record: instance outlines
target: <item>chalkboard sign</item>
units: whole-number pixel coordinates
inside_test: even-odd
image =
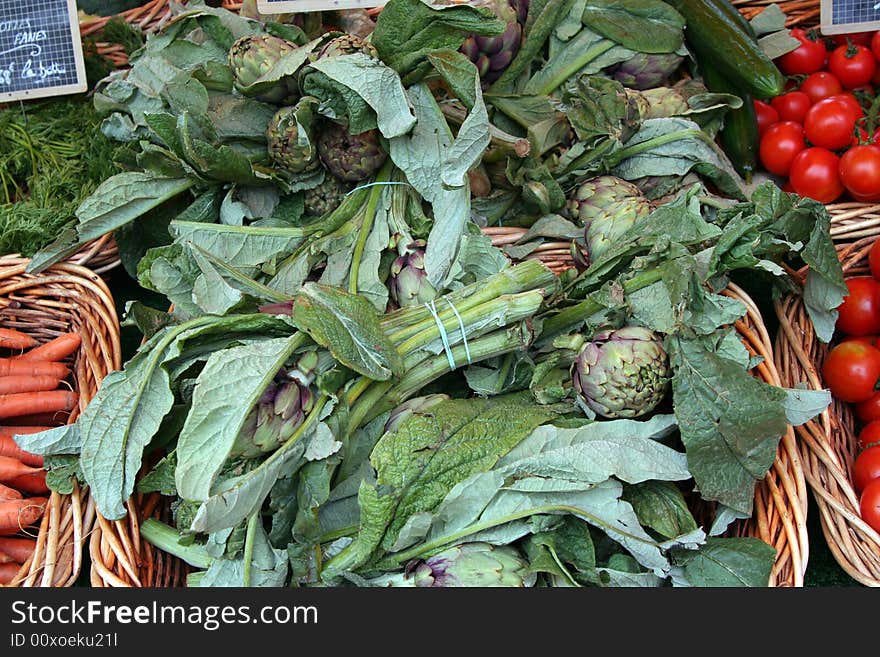
[[[84,92],[87,86],[80,33],[75,0],[0,0],[0,102]]]
[[[836,34],[867,31],[880,29],[880,0],[821,0],[821,11],[820,26],[823,34]]]
[[[261,13],[270,14],[341,10],[350,9],[363,9],[383,6],[388,0],[257,0],[258,9]]]

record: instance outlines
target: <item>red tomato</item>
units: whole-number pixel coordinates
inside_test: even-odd
[[[815,103],[825,98],[842,92],[843,88],[840,82],[832,73],[825,71],[819,71],[808,76],[801,85],[800,90],[808,95],[811,101]]]
[[[864,449],[874,444],[880,444],[880,421],[870,420],[862,429],[858,436],[858,442],[860,449]],[[868,404],[876,397],[880,396],[880,393],[876,393],[868,400],[857,405]]]
[[[825,204],[833,202],[843,194],[844,188],[839,176],[839,157],[829,150],[821,147],[812,147],[800,151],[791,163],[789,174],[791,184],[796,193],[801,196],[810,198]]]
[[[877,62],[870,48],[863,45],[852,44],[839,46],[830,54],[828,61],[828,71],[836,77],[844,87],[850,89],[862,86],[870,83],[877,69]]]
[[[779,120],[784,121],[793,121],[802,124],[813,102],[806,93],[798,90],[789,92],[773,98],[770,105],[778,112]]]
[[[873,33],[870,45],[873,53],[878,60],[880,60],[880,31]]]
[[[855,114],[858,119],[864,116],[864,109],[854,93],[851,91],[846,91],[828,98],[842,100],[851,110]]]
[[[854,462],[853,467],[853,482],[857,491],[863,491],[869,483],[874,480],[880,478],[880,446],[873,446],[864,449],[859,453]]]
[[[782,176],[788,176],[793,159],[806,148],[804,131],[801,125],[790,121],[781,121],[767,128],[760,140],[759,147],[759,156],[762,164],[769,172]]]
[[[827,50],[823,42],[815,32],[808,32],[800,28],[790,29],[790,35],[800,41],[800,45],[794,50],[776,59],[776,64],[785,75],[792,75],[809,74],[819,71],[824,67],[827,55]]]
[[[864,336],[843,336],[839,343],[850,342],[857,342],[863,344],[867,346],[878,347],[877,343],[878,337],[877,335],[868,335]]]
[[[832,40],[837,46],[846,45],[849,43],[865,46],[871,46],[872,37],[874,33],[870,31],[862,32],[832,35]]]
[[[836,327],[840,331],[849,336],[868,336],[880,332],[880,282],[869,276],[849,277],[846,282],[849,293],[837,310],[839,314]]]
[[[874,439],[867,442],[875,442],[880,441],[880,423],[876,421],[880,419],[880,392],[876,392],[864,401],[857,404],[855,409],[857,418],[864,422],[868,422],[866,429],[873,424],[877,422],[877,428],[873,430],[878,432]],[[861,434],[859,434],[859,446],[866,447],[862,442]]]
[[[779,113],[771,105],[763,101],[757,100],[753,100],[757,119],[759,135],[763,135],[767,128],[780,121]]]
[[[841,401],[857,403],[867,400],[872,396],[880,378],[880,350],[855,342],[846,342],[835,346],[829,353],[822,366],[822,375],[824,383],[835,398]]]
[[[828,97],[814,104],[807,113],[804,123],[806,137],[812,144],[831,150],[843,149],[851,144],[855,130],[855,126],[858,115],[854,112],[850,103],[839,98]]]
[[[855,197],[863,201],[868,202],[880,200],[880,147],[873,145],[858,145],[850,148],[841,156],[839,173],[842,182],[848,191]]]
[[[880,240],[875,240],[869,253],[869,267],[871,272],[875,279],[880,280]]]
[[[860,514],[862,519],[875,531],[880,532],[880,481],[875,480],[868,485],[862,493],[860,497]]]

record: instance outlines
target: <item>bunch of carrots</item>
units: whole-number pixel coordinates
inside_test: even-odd
[[[22,450],[15,441],[14,436],[40,432],[64,423],[78,402],[78,394],[65,382],[71,371],[63,361],[73,355],[82,342],[77,333],[66,333],[41,345],[32,337],[15,329],[0,328],[0,586],[10,583],[35,550],[36,541],[28,530],[42,518],[47,504],[49,491],[42,457]]]

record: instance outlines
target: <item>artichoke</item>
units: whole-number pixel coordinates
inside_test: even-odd
[[[276,376],[247,417],[232,449],[232,455],[247,458],[253,458],[275,450],[290,437],[314,406],[315,396],[310,387],[314,379],[318,361],[317,351],[310,351],[302,355],[295,367]]]
[[[638,221],[647,217],[652,210],[649,201],[634,184],[611,175],[605,175],[588,180],[575,189],[567,202],[566,209],[569,218],[580,222],[584,225],[587,256],[589,262],[595,261],[628,230]]]
[[[670,371],[667,354],[659,337],[648,329],[637,326],[627,326],[616,330],[601,332],[583,346],[572,367],[572,381],[579,400],[600,417],[611,418],[635,418],[651,412],[665,397],[670,379]]]
[[[490,9],[499,19],[505,22],[507,27],[501,35],[490,37],[474,35],[468,37],[460,49],[477,67],[484,86],[496,81],[510,64],[520,49],[523,36],[523,27],[528,10],[528,0],[521,0],[515,3],[504,0],[481,0],[469,4]]]
[[[405,253],[394,260],[390,269],[391,278],[390,291],[392,299],[401,307],[417,305],[429,302],[436,298],[437,292],[428,280],[424,267],[425,248],[426,244],[424,240],[416,240],[407,246]]]
[[[536,576],[530,569],[528,562],[522,558],[516,550],[509,546],[494,546],[487,543],[476,542],[460,544],[425,559],[411,562],[405,567],[404,573],[376,578],[370,582],[375,586],[410,587],[529,587],[535,584]]]
[[[272,84],[254,87],[261,77],[268,73],[282,57],[296,50],[296,45],[282,38],[266,34],[241,37],[234,42],[229,52],[229,66],[233,75],[235,87],[244,95],[253,97],[264,102],[279,104],[290,104],[296,100],[299,92],[293,77],[284,78]]]
[[[343,201],[351,186],[331,175],[325,175],[323,181],[315,187],[304,192],[304,215],[309,216],[322,216],[335,210]]]
[[[343,34],[328,40],[318,52],[318,59],[335,56],[352,54],[360,52],[365,54],[375,59],[378,59],[378,53],[375,47],[368,41],[359,36],[352,34]]]
[[[352,182],[359,182],[370,178],[380,169],[387,159],[387,153],[381,148],[378,130],[372,129],[356,135],[351,134],[346,127],[331,121],[324,125],[317,140],[319,157],[331,174],[343,181]]]
[[[315,119],[311,104],[307,102],[300,102],[297,106],[280,108],[274,115],[267,128],[267,138],[269,155],[275,165],[288,173],[295,174],[313,170],[319,166],[317,146],[311,135]]]
[[[683,61],[683,57],[674,53],[657,54],[637,53],[631,58],[615,67],[612,74],[613,78],[628,88],[642,90],[662,86],[668,79],[679,67]]]
[[[437,393],[411,399],[401,404],[392,411],[384,427],[384,432],[389,432],[396,431],[404,421],[416,414],[426,414],[430,409],[439,404],[450,399],[447,394]]]

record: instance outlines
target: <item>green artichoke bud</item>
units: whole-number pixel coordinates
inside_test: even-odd
[[[641,96],[647,102],[641,115],[642,119],[665,118],[682,115],[691,110],[687,100],[677,87],[659,87],[642,91]]]
[[[448,395],[440,393],[417,397],[408,400],[400,405],[392,411],[384,427],[384,432],[389,432],[396,431],[404,421],[416,414],[426,414],[430,409],[439,404],[450,399]]]
[[[289,104],[294,103],[299,94],[295,81],[292,77],[279,80],[270,86],[260,85],[254,90],[254,85],[277,64],[281,58],[297,49],[296,45],[282,38],[266,34],[245,36],[235,41],[229,52],[229,65],[233,74],[235,87],[244,95],[253,97],[264,102],[279,104]]]
[[[369,581],[373,586],[402,587],[532,587],[536,581],[536,574],[531,572],[528,562],[511,546],[496,546],[486,543],[474,542],[454,546],[424,560],[416,560],[407,564],[403,573],[379,577]]]
[[[377,50],[370,42],[359,36],[352,34],[343,34],[327,41],[322,47],[318,53],[318,59],[342,55],[348,55],[358,53],[363,53],[375,59],[379,58]]]
[[[613,78],[628,88],[642,90],[663,85],[676,71],[683,61],[683,57],[674,53],[653,54],[645,53],[636,53],[627,60],[615,67],[612,74]]]
[[[424,304],[436,298],[437,292],[428,280],[424,267],[425,248],[426,244],[424,240],[416,240],[408,246],[404,254],[395,259],[390,270],[391,278],[390,291],[392,299],[401,307]]]
[[[637,326],[628,326],[617,330],[601,332],[583,347],[572,367],[572,379],[579,401],[601,417],[610,418],[634,418],[650,413],[666,396],[671,375],[667,354],[659,337],[648,329]]]
[[[480,0],[469,4],[490,9],[498,18],[506,23],[506,29],[500,36],[469,36],[459,49],[476,65],[484,86],[490,84],[499,78],[517,55],[522,44],[523,27],[528,10],[528,1],[519,2],[517,6],[507,0]]]
[[[274,164],[279,168],[291,174],[295,174],[313,170],[319,166],[317,146],[311,135],[314,131],[315,115],[312,107],[317,104],[317,100],[309,97],[302,99],[296,106],[280,108],[274,115],[267,128],[267,138],[269,154]]]
[[[324,181],[315,187],[304,192],[304,212],[306,216],[323,216],[335,210],[342,202],[346,195],[350,191],[351,185],[329,174],[324,176]]]
[[[371,177],[380,169],[387,159],[387,154],[380,145],[378,130],[374,129],[355,135],[351,134],[346,127],[331,121],[324,125],[317,140],[319,157],[331,174],[343,181],[352,182],[360,182]]]
[[[581,222],[585,228],[585,240],[588,259],[591,263],[596,260],[626,232],[637,222],[648,216],[651,211],[650,203],[637,187],[631,183],[613,176],[606,175],[594,178],[581,184],[569,198],[566,208],[569,218]]]

